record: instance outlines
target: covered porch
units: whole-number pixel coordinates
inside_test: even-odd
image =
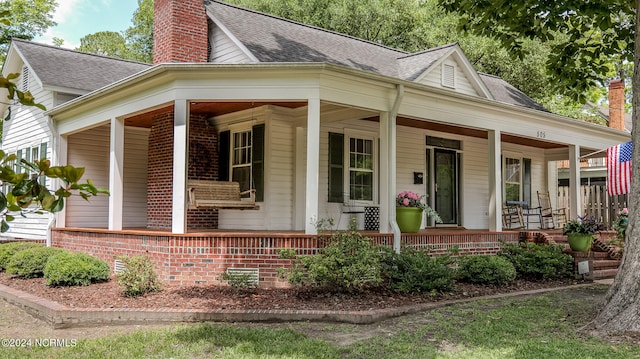
[[[298,231],[308,236],[318,233],[314,223],[323,218],[337,218],[343,213],[344,197],[332,201],[331,133],[341,134],[346,148],[351,140],[373,143],[371,168],[353,169],[343,164],[337,172],[343,175],[337,194],[347,194],[355,205],[379,208],[378,237],[393,237],[397,249],[402,239],[395,226],[395,194],[404,189],[427,194],[427,203],[448,216],[448,226],[502,233],[502,210],[510,190],[505,188],[506,158],[516,158],[523,173],[528,165],[529,178],[521,174],[515,187],[518,198],[534,205],[531,193],[555,190],[554,160],[571,160],[571,183],[578,184],[580,155],[624,141],[627,137],[616,131],[535,110],[504,105],[495,101],[327,64],[284,65],[268,64],[245,66],[202,64],[160,64],[126,81],[109,86],[50,111],[61,137],[55,149],[54,161],[88,167],[85,177],[110,190],[111,195],[88,204],[70,199],[66,211],[57,216],[56,228],[106,228],[116,234],[131,226],[165,231],[176,237],[207,229],[230,230],[242,233],[244,229]],[[220,141],[222,132],[255,134],[259,125],[264,136],[262,165],[253,167],[247,185],[263,189],[257,211],[190,209],[187,195],[189,179],[234,181],[235,164],[221,161],[220,152],[233,153],[232,145]],[[579,186],[573,185],[569,218],[578,216]],[[348,176],[370,171],[369,183],[353,182]],[[369,185],[368,196],[353,199],[351,191]],[[442,188],[439,175],[451,180],[449,188]],[[441,170],[438,154],[445,158],[446,172]],[[346,162],[352,154],[343,149]]]

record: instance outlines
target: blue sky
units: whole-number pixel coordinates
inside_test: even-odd
[[[120,32],[126,29],[132,25],[131,20],[133,13],[138,7],[138,0],[57,0],[58,6],[54,15],[54,20],[59,24],[49,29],[44,35],[35,39],[34,41],[43,43],[52,44],[52,37],[58,37],[64,39],[63,47],[72,49],[78,47],[80,43],[80,39],[86,35],[101,31],[111,31]]]

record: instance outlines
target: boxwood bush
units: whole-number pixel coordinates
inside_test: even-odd
[[[574,277],[573,264],[573,257],[563,252],[563,247],[557,245],[539,244],[527,242],[513,244],[504,244],[498,254],[500,256],[508,260],[514,265],[518,277],[523,279],[534,280],[561,279]]]
[[[52,286],[64,286],[87,285],[98,282],[106,281],[109,279],[110,269],[107,263],[97,258],[84,253],[64,251],[50,257],[47,262],[43,270],[47,285]]]
[[[147,257],[140,255],[134,256],[122,256],[118,258],[123,262],[124,270],[117,275],[117,281],[119,286],[123,287],[123,295],[129,297],[136,297],[150,292],[159,291],[161,288],[161,284],[153,268],[153,262]]]
[[[444,255],[432,257],[426,251],[420,251],[409,248],[403,248],[399,254],[395,253],[392,249],[385,249],[382,261],[383,277],[387,280],[387,284],[390,289],[397,292],[410,293],[416,293],[438,291],[449,291],[453,289],[455,276],[455,271],[450,265],[454,262],[449,255]]]
[[[0,244],[0,271],[5,270],[11,257],[15,254],[22,250],[30,248],[41,247],[45,246],[42,244],[31,242],[10,242],[8,243]]]
[[[516,270],[513,264],[505,258],[492,255],[479,255],[475,256],[464,256],[459,258],[457,271],[459,280],[463,282],[494,285],[505,285],[512,281],[516,278]]]
[[[14,274],[24,278],[28,278],[43,277],[43,270],[49,258],[54,255],[60,253],[65,250],[59,248],[39,246],[38,247],[28,248],[15,253],[10,259],[7,265],[6,272],[10,274]]]

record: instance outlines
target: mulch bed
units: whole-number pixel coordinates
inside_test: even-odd
[[[64,287],[48,287],[43,278],[29,279],[15,278],[5,273],[0,273],[0,283],[5,285],[64,305],[71,308],[164,308],[187,309],[277,309],[302,310],[335,310],[339,311],[370,310],[457,299],[565,286],[578,283],[574,281],[552,281],[536,282],[517,280],[506,286],[500,287],[457,283],[455,291],[443,293],[403,294],[379,289],[355,293],[335,293],[309,288],[264,288],[240,289],[224,286],[207,285],[189,286],[165,286],[162,291],[134,298],[130,298],[122,296],[122,290],[113,279],[107,282],[86,286]]]

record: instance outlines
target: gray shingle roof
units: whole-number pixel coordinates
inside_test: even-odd
[[[409,81],[413,81],[434,63],[451,50],[452,44],[439,47],[422,52],[412,54],[353,37],[247,9],[212,0],[205,0],[206,9],[218,20],[261,62],[327,62],[398,78]],[[496,101],[546,111],[545,109],[526,95],[505,81],[495,76],[483,75],[481,79],[491,91]]]
[[[31,68],[45,86],[76,89],[86,93],[110,84],[148,68],[151,65],[140,63],[84,53],[62,48],[17,39],[13,39],[12,44],[24,57]]]
[[[243,43],[260,62],[323,62],[337,64],[394,77],[398,77],[398,73],[396,59],[407,54],[406,52],[390,48],[377,44],[352,37],[246,9],[218,2],[204,2],[208,10],[230,30],[237,39]]]
[[[479,73],[480,77],[494,97],[495,100],[501,102],[530,108],[542,111],[549,112],[548,110],[536,102],[528,96],[510,84],[499,77],[483,73]]]

